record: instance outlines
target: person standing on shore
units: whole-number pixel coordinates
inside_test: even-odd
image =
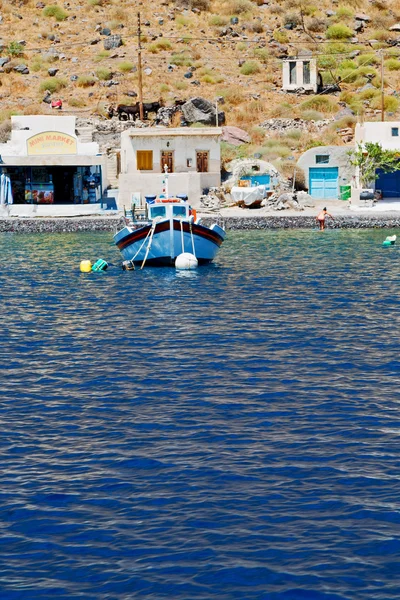
[[[325,220],[326,216],[330,217],[333,221],[334,220],[333,216],[329,213],[327,211],[326,206],[318,215],[316,218],[316,219],[319,223],[320,230],[323,231],[325,228]]]

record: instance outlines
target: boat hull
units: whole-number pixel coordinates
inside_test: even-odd
[[[225,236],[224,230],[217,225],[210,228],[187,221],[181,221],[177,219],[167,219],[153,225],[155,232],[151,232],[152,225],[148,224],[137,229],[126,227],[114,236],[114,240],[122,255],[124,260],[140,264],[145,258],[151,237],[151,242],[147,257],[146,264],[156,266],[173,265],[177,256],[184,252],[194,253],[200,265],[210,262],[214,259]]]

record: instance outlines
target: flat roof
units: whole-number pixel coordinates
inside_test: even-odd
[[[134,128],[127,130],[121,135],[127,134],[131,137],[151,137],[180,136],[184,137],[207,136],[218,136],[222,135],[222,129],[219,127],[214,127],[184,128],[186,127],[178,128],[154,127],[152,128],[140,129]]]

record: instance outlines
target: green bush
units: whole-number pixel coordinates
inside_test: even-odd
[[[351,38],[354,35],[352,30],[347,26],[343,24],[339,23],[330,26],[326,32],[326,37],[329,39],[338,39],[338,40]]]
[[[256,74],[260,72],[260,64],[254,61],[246,61],[242,66],[240,69],[240,73],[243,75],[249,75]]]
[[[104,67],[101,67],[96,70],[96,75],[100,80],[107,81],[111,79],[112,77],[112,73],[108,68]]]
[[[395,71],[400,70],[400,61],[394,58],[390,58],[385,61],[385,68],[389,70],[390,71]]]
[[[322,57],[318,57],[318,61],[317,61],[319,69],[333,69],[335,68],[337,64],[337,60],[335,57],[331,56],[320,56]]]
[[[372,53],[368,53],[366,54],[362,54],[357,57],[357,62],[358,66],[364,66],[375,65],[379,63],[380,61],[377,55]]]
[[[107,58],[110,56],[110,52],[107,50],[102,50],[94,57],[94,61],[96,62],[100,62],[106,58]]]
[[[170,41],[166,39],[160,38],[153,44],[152,45],[156,47],[158,51],[159,50],[161,51],[166,50],[170,50],[172,46],[171,45]]]
[[[92,76],[86,75],[81,75],[76,82],[77,86],[85,88],[85,87],[89,87],[93,86],[96,82],[96,78]]]
[[[355,97],[355,98],[359,98],[361,100],[370,100],[380,95],[380,91],[375,88],[369,88],[367,89],[362,91],[358,93]]]
[[[347,54],[348,52],[348,47],[345,43],[335,42],[328,42],[324,48],[325,54],[333,55],[342,54]]]
[[[339,70],[353,70],[357,68],[357,66],[354,60],[348,59],[346,59],[341,62],[339,66]]]
[[[43,10],[43,15],[47,17],[55,17],[56,21],[63,21],[68,17],[68,13],[62,8],[56,5],[47,5]]]
[[[90,6],[94,7],[97,6],[102,6],[103,4],[103,0],[88,0],[89,7]]]
[[[305,101],[300,104],[300,110],[313,110],[320,111],[324,113],[334,113],[337,109],[337,105],[330,97],[326,96],[315,96]]]
[[[209,18],[209,22],[208,20],[210,26],[222,27],[228,24],[228,18],[224,16],[218,15],[213,15]]]
[[[389,112],[393,112],[393,113],[397,111],[399,107],[399,100],[394,96],[390,96],[386,95],[384,98],[384,105],[385,111]],[[371,107],[374,109],[380,109],[381,107],[381,98],[379,94],[371,103]]]
[[[357,82],[361,83],[365,83],[366,79],[371,80],[377,77],[378,74],[376,70],[372,67],[364,66],[366,67],[359,67],[356,72],[357,74]]]
[[[43,80],[40,85],[39,90],[43,92],[48,90],[51,93],[55,93],[66,87],[67,87],[67,80],[64,78],[51,77]]]
[[[289,41],[289,37],[286,30],[275,30],[273,34],[273,36],[274,40],[278,42],[283,44],[288,42]]]
[[[192,65],[192,61],[191,57],[187,54],[183,53],[176,53],[172,55],[170,59],[170,63],[175,65],[178,66],[187,66],[187,67]]]
[[[349,83],[353,83],[357,81],[358,79],[358,71],[357,69],[353,69],[349,68],[351,69],[341,69],[337,72],[343,82]]]
[[[342,5],[337,8],[335,17],[339,19],[345,18],[344,19],[353,17],[354,13],[352,9],[347,6],[343,5]]]
[[[134,65],[132,62],[128,61],[124,61],[118,64],[118,70],[123,73],[127,73],[131,72],[134,67]]]
[[[15,41],[11,41],[7,47],[6,51],[9,56],[14,57],[22,56],[24,49],[23,45]]]
[[[270,56],[269,52],[267,48],[255,48],[254,51],[254,56],[261,62],[265,64],[267,63]]]

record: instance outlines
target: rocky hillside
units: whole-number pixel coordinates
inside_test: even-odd
[[[137,11],[141,12],[145,101],[152,101],[162,97],[167,104],[179,99],[201,96],[212,101],[219,97],[228,123],[245,129],[251,135],[251,142],[238,147],[224,146],[225,158],[257,153],[267,160],[290,161],[297,153],[313,145],[348,142],[358,114],[379,119],[381,52],[384,69],[386,118],[399,118],[400,50],[400,2],[395,0],[321,0],[315,4],[298,0],[164,0],[157,3],[146,0],[72,0],[55,4],[48,0],[0,0],[1,77],[0,98],[0,120],[5,122],[11,114],[36,114],[52,112],[44,98],[63,98],[64,112],[88,117],[92,114],[102,115],[108,103],[131,103],[137,90]],[[282,58],[303,53],[316,57],[325,84],[339,82],[341,91],[330,95],[301,96],[282,92]],[[273,119],[300,118],[301,127],[277,126]]]

